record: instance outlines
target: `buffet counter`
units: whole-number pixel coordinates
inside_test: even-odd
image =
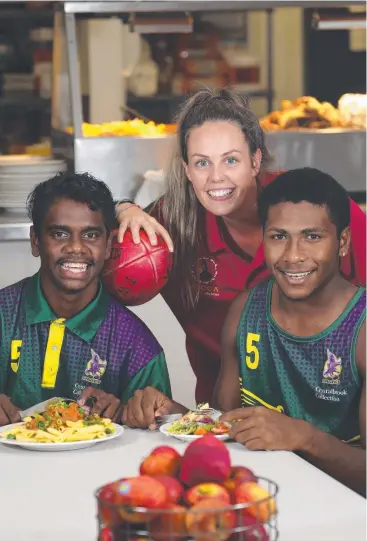
[[[26,214],[18,214],[4,213],[0,215],[0,241],[29,240],[29,233],[31,222]]]

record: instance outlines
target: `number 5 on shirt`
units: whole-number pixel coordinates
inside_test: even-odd
[[[254,370],[258,368],[259,362],[259,350],[256,344],[260,341],[260,335],[255,333],[248,333],[246,340],[246,364],[248,368]]]
[[[13,340],[11,343],[11,368],[13,372],[17,373],[19,365],[20,351],[22,344],[22,340]]]

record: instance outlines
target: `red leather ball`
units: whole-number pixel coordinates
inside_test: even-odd
[[[158,241],[156,247],[151,244],[145,231],[140,231],[141,243],[134,244],[130,230],[127,230],[122,243],[118,243],[116,234],[113,235],[110,258],[106,262],[102,271],[102,280],[107,290],[125,304],[130,306],[143,304],[154,298],[161,290],[167,282],[172,265],[172,255],[163,239],[157,235]]]

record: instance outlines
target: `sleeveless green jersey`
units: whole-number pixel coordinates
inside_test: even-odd
[[[309,337],[299,337],[291,335],[279,327],[271,316],[271,297],[274,280],[270,279],[251,290],[239,322],[237,337],[241,394],[241,403],[243,407],[260,405],[277,410],[297,419],[302,419],[345,441],[359,439],[359,405],[361,393],[361,384],[355,362],[355,349],[358,332],[366,317],[366,291],[360,287],[345,310],[331,326],[319,334]]]

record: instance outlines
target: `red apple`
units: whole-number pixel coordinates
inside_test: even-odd
[[[211,435],[208,435],[192,442],[188,446],[183,456],[181,465],[180,478],[183,483],[190,487],[203,482],[222,482],[229,477],[231,465],[229,451],[223,442]]]
[[[276,513],[276,505],[274,500],[266,489],[255,482],[245,482],[237,485],[234,492],[235,502],[239,504],[242,503],[254,503],[244,509],[244,514],[249,514],[256,518],[258,522],[268,522],[271,516]]]
[[[178,502],[181,498],[184,490],[180,482],[176,478],[169,476],[164,476],[159,475],[154,477],[165,486],[168,496],[168,502],[174,504]]]
[[[186,533],[186,513],[187,509],[185,507],[175,504],[167,504],[166,509],[173,512],[167,513],[163,512],[149,524],[149,529],[151,537],[156,541],[175,541],[184,538]]]
[[[235,526],[235,513],[231,510],[222,510],[229,505],[225,500],[209,498],[200,501],[192,507],[191,507],[186,516],[186,526],[189,536],[197,541],[224,541],[229,538]]]
[[[243,466],[235,466],[231,468],[229,477],[223,483],[227,490],[231,493],[233,493],[237,485],[243,482],[257,482],[257,478],[254,474],[250,469]]]
[[[204,499],[213,498],[219,498],[227,503],[227,505],[230,505],[230,496],[227,490],[222,486],[216,483],[202,483],[187,490],[184,496],[186,503],[190,506],[194,505],[200,501]]]
[[[146,475],[155,476],[160,475],[171,476],[173,477],[178,475],[180,469],[181,463],[181,458],[179,454],[175,455],[171,453],[166,453],[162,452],[151,455],[144,459],[140,466],[140,475]]]
[[[152,518],[150,514],[133,511],[130,509],[133,507],[144,507],[150,509],[164,508],[168,501],[168,496],[167,491],[164,485],[154,478],[144,475],[131,478],[127,478],[119,482],[117,486],[116,497],[116,502],[119,507],[118,510],[122,518],[128,522],[137,523],[146,522]]]

